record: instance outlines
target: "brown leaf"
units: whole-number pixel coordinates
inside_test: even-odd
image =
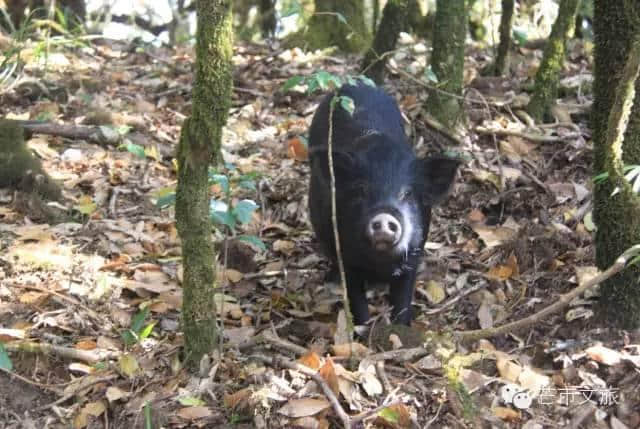
[[[299,137],[295,137],[287,140],[287,152],[289,157],[298,161],[306,161],[308,158],[308,151],[306,146]]]
[[[330,407],[330,403],[325,399],[303,398],[301,399],[293,399],[288,402],[278,410],[278,413],[282,414],[288,417],[295,418],[315,415],[325,410]]]
[[[327,358],[324,365],[320,368],[319,373],[321,377],[325,380],[335,395],[339,395],[339,389],[338,380],[333,363],[332,358]]]
[[[195,406],[183,408],[177,411],[177,415],[186,420],[195,420],[203,418],[210,417],[212,414],[211,410],[205,406]]]
[[[320,358],[315,352],[311,351],[310,351],[298,359],[298,362],[312,369],[316,370],[320,368],[320,362],[321,364]]]
[[[223,402],[226,407],[230,409],[234,409],[238,407],[238,405],[247,401],[251,396],[253,392],[250,387],[248,387],[231,394],[225,394],[223,398]]]

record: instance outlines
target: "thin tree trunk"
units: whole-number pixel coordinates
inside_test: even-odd
[[[537,121],[543,121],[548,114],[550,107],[557,97],[557,90],[559,75],[562,69],[565,57],[566,43],[573,31],[575,24],[575,17],[579,6],[580,0],[561,0],[557,18],[553,25],[550,37],[545,46],[542,60],[536,75],[533,93],[532,97],[527,108],[528,113]]]
[[[433,52],[431,60],[431,67],[438,80],[440,91],[435,90],[431,91],[426,108],[429,113],[448,128],[452,129],[462,116],[462,106],[459,97],[462,93],[465,39],[467,32],[467,15],[468,9],[466,0],[437,0],[436,13],[433,34]]]
[[[389,0],[384,8],[381,22],[375,36],[372,47],[367,53],[363,61],[362,68],[364,74],[376,82],[376,84],[381,84],[384,80],[384,72],[388,53],[394,50],[399,36],[399,33],[407,28],[408,10],[408,0]]]
[[[501,0],[502,7],[501,20],[499,29],[500,33],[500,40],[494,67],[494,75],[499,76],[503,75],[509,64],[509,54],[512,42],[511,36],[511,32],[514,14],[514,0]]]
[[[213,352],[217,342],[216,314],[213,289],[215,276],[211,224],[209,217],[209,196],[208,170],[210,165],[220,160],[220,148],[222,129],[226,122],[232,94],[232,27],[231,0],[197,0],[197,20],[195,79],[193,94],[192,114],[183,124],[177,153],[178,167],[178,181],[176,197],[176,214],[177,228],[182,241],[183,283],[183,307],[182,311],[186,362],[192,368],[197,367],[203,355]]]

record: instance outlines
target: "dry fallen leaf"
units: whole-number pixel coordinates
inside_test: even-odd
[[[291,418],[296,418],[315,415],[325,410],[330,407],[330,403],[326,399],[306,398],[294,399],[290,400],[277,411],[279,413]]]
[[[333,363],[332,358],[327,358],[324,364],[319,371],[320,376],[324,379],[335,395],[338,395],[339,391],[338,380]]]
[[[619,364],[622,360],[622,355],[618,351],[605,347],[601,345],[595,345],[585,350],[586,355],[593,360],[600,363],[611,366]]]
[[[311,351],[309,351],[309,352],[298,359],[298,362],[312,369],[316,370],[320,368],[320,362],[321,364],[320,357],[315,352]]]
[[[195,406],[191,407],[186,407],[181,409],[177,411],[177,415],[186,420],[195,420],[203,418],[210,417],[212,414],[211,410],[205,406]]]

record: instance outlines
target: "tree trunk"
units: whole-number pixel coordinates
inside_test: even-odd
[[[462,93],[465,39],[467,32],[467,0],[437,0],[436,15],[433,32],[433,52],[431,60],[431,67],[439,82],[438,88],[443,91],[432,90],[426,105],[427,111],[446,127],[452,129],[462,116],[461,103],[459,99],[446,93],[458,96]]]
[[[364,4],[364,0],[315,0],[315,13],[310,19],[304,38],[308,48],[312,50],[325,48],[331,46],[336,46],[344,52],[360,52],[369,45],[371,37],[366,25]]]
[[[363,61],[362,68],[364,74],[372,79],[379,85],[384,81],[384,74],[387,57],[384,55],[394,50],[399,36],[399,33],[407,28],[408,10],[408,0],[389,0],[384,8],[382,18],[371,48],[367,53]]]
[[[372,13],[372,32],[376,32],[376,31],[378,24],[380,8],[380,4],[379,0],[373,0],[372,5],[373,10]]]
[[[215,277],[214,258],[209,211],[208,167],[219,160],[222,129],[226,121],[231,101],[232,85],[232,27],[231,0],[197,0],[197,12],[195,82],[193,88],[192,114],[183,124],[177,153],[178,167],[178,181],[176,197],[176,214],[177,228],[182,241],[183,277],[183,307],[182,311],[186,362],[192,368],[197,367],[203,355],[213,352],[217,341],[217,328],[213,286]]]
[[[575,18],[580,0],[561,0],[559,7],[558,15],[553,25],[550,37],[545,46],[542,60],[537,72],[532,97],[527,108],[528,113],[537,121],[543,121],[548,114],[551,106],[557,97],[557,88],[560,72],[563,66],[565,57],[566,43],[573,31],[575,24]]]
[[[595,37],[594,56],[594,101],[592,111],[592,125],[595,154],[594,169],[597,174],[612,169],[615,177],[622,164],[640,165],[640,88],[636,81],[636,93],[622,147],[608,147],[606,141],[608,117],[613,105],[615,93],[626,58],[637,30],[629,18],[629,11],[624,11],[623,2],[612,2],[608,0],[595,0],[594,5],[594,33]],[[615,196],[611,195],[616,185],[615,181],[607,180],[595,186],[594,195],[594,219],[597,225],[596,238],[596,261],[599,268],[604,269],[612,264],[618,255],[631,246],[640,243],[640,209],[637,195],[623,185]],[[633,265],[602,284],[598,312],[602,319],[622,328],[634,328],[640,326],[640,288],[637,281],[640,276],[640,266]]]
[[[511,36],[511,32],[514,14],[514,0],[501,0],[502,8],[500,25],[499,29],[500,33],[500,40],[494,66],[494,75],[499,76],[503,75],[508,67],[509,63],[509,54],[512,42]]]
[[[262,38],[266,39],[274,36],[275,34],[277,24],[275,6],[275,0],[260,0],[259,7],[260,15],[259,19],[260,19]]]

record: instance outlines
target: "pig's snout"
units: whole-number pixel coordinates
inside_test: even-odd
[[[370,220],[367,226],[367,234],[374,248],[379,251],[386,251],[392,249],[400,240],[402,236],[402,223],[395,217],[388,213],[379,213]]]

